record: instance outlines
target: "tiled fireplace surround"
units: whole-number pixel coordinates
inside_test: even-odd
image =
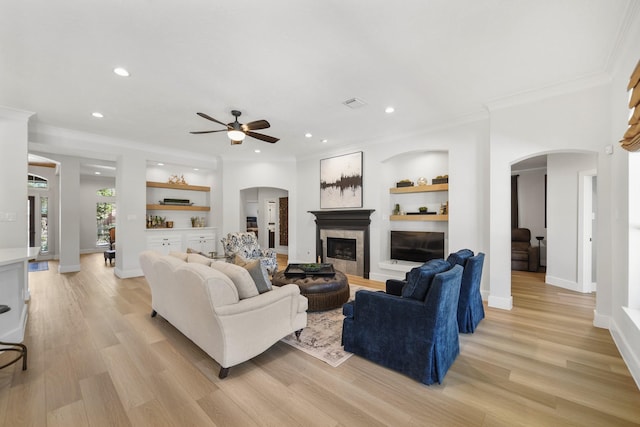
[[[335,269],[348,274],[369,278],[370,266],[370,239],[369,235],[370,215],[375,210],[360,210],[353,210],[309,211],[316,216],[316,258],[321,257],[322,262],[332,263]],[[327,257],[327,241],[329,237],[344,239],[356,239],[356,261]]]

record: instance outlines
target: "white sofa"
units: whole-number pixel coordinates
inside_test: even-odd
[[[214,359],[221,367],[219,377],[224,379],[228,374],[229,368],[257,356],[285,336],[295,332],[297,336],[307,323],[307,300],[296,285],[276,287],[269,291],[251,296],[247,289],[255,284],[245,268],[220,261],[212,261],[198,254],[182,254],[162,255],[151,250],[140,253],[140,263],[152,295],[152,318],[158,313]]]

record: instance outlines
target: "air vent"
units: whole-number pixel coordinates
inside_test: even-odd
[[[363,101],[357,98],[352,98],[343,102],[343,104],[350,108],[355,109],[360,108],[366,105],[367,104]]]

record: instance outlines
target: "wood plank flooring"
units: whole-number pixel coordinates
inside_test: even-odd
[[[640,393],[612,341],[609,332],[592,326],[594,297],[543,284],[543,274],[519,272],[513,273],[513,311],[490,309],[474,335],[461,335],[461,352],[441,385],[426,386],[354,355],[337,369],[280,342],[258,357],[231,369],[228,379],[218,380],[219,365],[159,316],[150,318],[150,292],[144,278],[120,280],[113,275],[113,267],[105,266],[102,254],[81,256],[82,272],[58,275],[56,262],[49,262],[49,270],[29,274],[32,297],[25,343],[29,348],[29,368],[24,373],[17,364],[0,371],[0,426],[19,426],[385,426],[640,426]],[[350,276],[353,284],[382,288],[384,284]]]

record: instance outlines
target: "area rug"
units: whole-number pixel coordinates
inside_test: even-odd
[[[289,335],[281,340],[285,343],[325,362],[333,367],[337,367],[349,358],[352,354],[344,350],[341,344],[343,320],[342,307],[336,309],[325,311],[308,313],[307,320],[307,327],[304,328],[300,336],[300,341],[297,340],[294,334]],[[365,287],[354,285],[350,285],[350,300],[354,299],[355,292],[360,289],[369,289]]]
[[[39,262],[32,262],[28,263],[28,271],[31,272],[44,271],[48,270],[48,261],[43,261]]]

